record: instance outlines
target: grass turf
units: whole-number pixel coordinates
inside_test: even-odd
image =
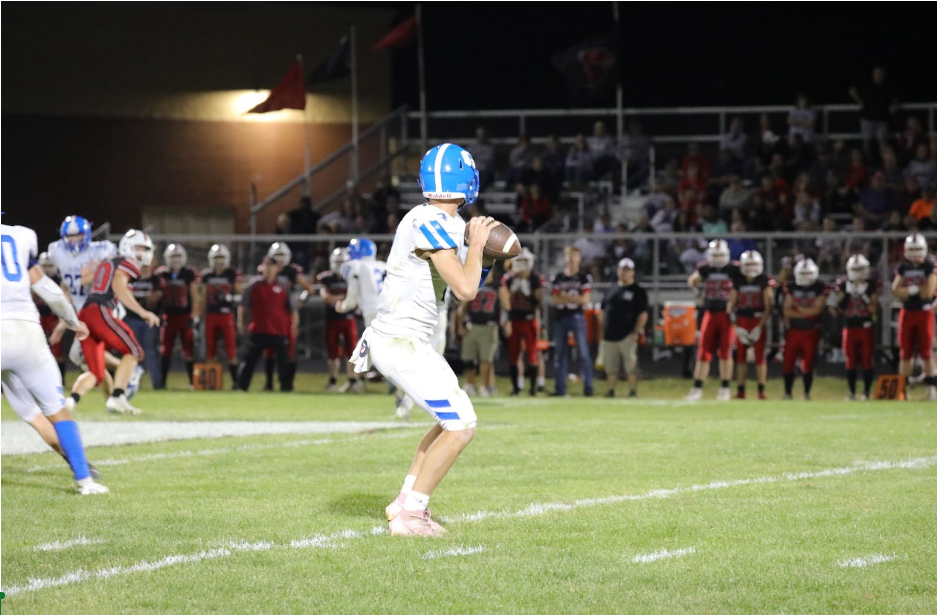
[[[100,461],[110,496],[83,498],[73,495],[67,466],[49,454],[2,458],[2,578],[4,589],[26,587],[30,579],[56,579],[80,570],[78,582],[9,595],[1,605],[9,613],[293,612],[302,613],[579,613],[932,612],[936,610],[936,467],[855,469],[828,476],[785,475],[851,467],[862,461],[899,461],[936,456],[936,407],[930,402],[842,402],[844,382],[823,378],[814,385],[814,402],[677,402],[690,385],[682,380],[643,381],[639,400],[572,397],[475,400],[481,430],[432,499],[433,515],[452,519],[449,536],[441,540],[395,539],[369,531],[385,525],[382,510],[396,492],[428,419],[416,414],[414,429],[354,436],[264,436],[142,444],[90,449],[89,457]],[[305,376],[297,394],[192,393],[181,390],[139,393],[134,402],[146,411],[141,417],[109,417],[94,393],[81,402],[79,420],[341,420],[386,421],[392,416],[393,399],[380,395],[321,395],[324,380]],[[897,558],[863,568],[838,566],[839,561],[879,554]],[[36,551],[36,545],[82,537],[96,542],[56,551]],[[685,555],[642,564],[635,556],[686,549]],[[462,556],[441,553],[461,547],[481,551]],[[128,570],[145,561],[155,570]],[[16,419],[4,403],[2,419]],[[770,396],[779,398],[779,385],[771,383]],[[766,477],[770,482],[730,483]],[[640,498],[602,501],[627,494]]]

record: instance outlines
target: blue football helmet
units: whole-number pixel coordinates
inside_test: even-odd
[[[84,218],[80,216],[67,216],[60,226],[60,236],[63,242],[73,254],[80,253],[88,247],[91,241],[92,233],[91,224]],[[82,235],[77,241],[73,238],[77,235]]]
[[[475,202],[479,193],[479,174],[471,154],[463,148],[455,144],[445,143],[434,147],[427,152],[421,161],[418,180],[423,196],[428,199],[465,199],[460,209]]]
[[[372,240],[365,238],[354,238],[349,243],[347,251],[350,260],[357,260],[363,258],[375,258],[377,254],[377,249],[376,245]]]

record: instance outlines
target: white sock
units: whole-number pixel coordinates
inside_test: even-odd
[[[517,380],[518,388],[523,390],[525,381],[523,376],[519,376]]]
[[[541,376],[540,375],[537,379],[537,384],[540,388],[541,387],[545,386],[545,377]]]
[[[403,485],[401,489],[401,493],[408,493],[412,490],[417,478],[415,475],[407,475],[404,481]]]
[[[81,487],[88,486],[96,483],[94,481],[91,477],[87,477],[87,478],[80,480],[77,481],[77,485]]]
[[[430,495],[420,493],[414,490],[411,490],[408,495],[404,507],[405,510],[412,511],[421,511],[426,509],[428,506]]]

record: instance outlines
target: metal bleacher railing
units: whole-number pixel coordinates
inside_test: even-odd
[[[666,301],[695,300],[695,294],[685,285],[688,272],[679,259],[684,247],[697,246],[711,236],[686,233],[557,233],[553,234],[522,234],[518,237],[537,257],[535,270],[548,279],[563,268],[563,246],[576,244],[589,254],[604,252],[614,241],[629,240],[628,254],[637,261],[637,279],[650,293],[650,302],[656,309],[656,322]],[[821,279],[831,282],[844,273],[845,249],[864,252],[870,260],[876,279],[881,282],[880,346],[887,348],[892,347],[897,325],[895,314],[898,304],[892,297],[890,290],[896,256],[906,234],[902,232],[828,233],[801,234],[787,232],[725,234],[727,241],[751,241],[764,258],[766,271],[777,276],[781,258],[802,253],[817,259],[825,246],[839,245],[839,257],[821,262]],[[314,254],[315,273],[326,264],[324,258],[332,249],[346,245],[351,237],[339,235],[153,235],[158,256],[169,242],[183,243],[190,253],[190,264],[196,267],[206,266],[206,252],[212,243],[226,243],[233,253],[233,264],[248,274],[254,273],[265,250],[275,241],[284,241],[306,248],[306,252]],[[317,295],[303,301],[299,351],[306,357],[323,358],[323,304]],[[612,283],[612,263],[585,258],[584,264],[601,274],[594,283],[591,302],[598,303]],[[385,258],[391,237],[387,235],[367,235],[380,246],[380,257]],[[936,233],[926,233],[935,253]],[[113,242],[121,238],[117,235],[108,235]],[[551,304],[546,295],[545,312]]]

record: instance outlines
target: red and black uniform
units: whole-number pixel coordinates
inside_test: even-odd
[[[840,314],[844,317],[842,340],[842,348],[845,358],[846,370],[855,370],[858,363],[864,371],[873,369],[874,341],[874,335],[872,315],[869,309],[872,297],[878,292],[877,283],[873,280],[869,280],[860,284],[865,287],[863,293],[851,293],[851,285],[856,283],[850,283],[846,277],[837,278],[833,292],[845,295],[838,305]]]
[[[785,316],[787,328],[783,356],[783,371],[785,378],[790,377],[790,384],[787,388],[788,395],[792,390],[792,379],[797,358],[801,358],[801,370],[804,375],[804,383],[808,378],[811,384],[820,334],[819,327],[820,315],[799,318]],[[784,291],[786,296],[792,297],[793,306],[797,308],[808,308],[813,307],[819,298],[827,295],[827,287],[819,280],[806,287],[800,286],[793,282],[786,285]]]
[[[468,317],[471,324],[480,325],[486,325],[499,322],[500,316],[500,304],[498,296],[498,290],[500,283],[493,280],[484,284],[479,290],[475,298],[468,303],[467,310]]]
[[[131,281],[140,277],[140,270],[136,263],[123,257],[116,257],[100,263],[96,269],[85,305],[79,313],[79,318],[89,327],[89,336],[81,342],[82,350],[90,372],[95,376],[97,385],[104,379],[105,369],[105,348],[116,351],[123,356],[130,354],[140,361],[144,356],[144,352],[128,325],[114,316],[113,311],[118,305],[112,286],[115,275],[118,271],[125,273]]]
[[[730,359],[731,355],[732,325],[726,309],[735,277],[740,274],[739,269],[730,263],[722,267],[715,267],[703,262],[697,269],[705,289],[703,308],[704,312],[701,323],[697,357],[699,361],[710,362],[716,351],[720,360]]]
[[[336,311],[334,305],[326,305],[326,311],[325,315],[326,323],[325,329],[326,343],[329,359],[336,359],[344,357],[349,357],[353,354],[358,340],[357,323],[353,313],[340,313]],[[322,273],[317,276],[318,283],[324,286],[329,294],[344,297],[347,292],[347,283],[341,275],[330,270]]]
[[[235,268],[229,267],[218,273],[213,269],[205,269],[201,274],[202,281],[205,287],[206,299],[205,333],[206,337],[206,357],[208,361],[215,361],[218,337],[222,338],[227,358],[231,363],[235,363],[237,359],[236,346],[236,330],[234,316],[235,311],[234,296],[238,284],[241,280],[241,273]]]
[[[921,359],[930,360],[934,336],[934,315],[932,309],[933,298],[922,298],[918,293],[904,300],[899,315],[899,334],[900,358],[905,361],[913,358],[916,350]],[[898,267],[897,272],[901,279],[901,287],[917,286],[921,287],[926,284],[930,275],[936,272],[936,263],[926,260],[919,264],[904,262]]]
[[[238,387],[243,390],[248,390],[256,364],[266,349],[273,351],[278,366],[281,391],[292,391],[288,355],[289,335],[291,331],[292,315],[296,311],[290,295],[283,282],[276,279],[270,283],[260,277],[254,279],[243,293],[242,304],[252,314],[248,328],[249,336],[246,346],[245,355],[239,367],[238,376]]]
[[[522,277],[513,272],[509,272],[501,279],[501,286],[508,289],[510,296],[510,309],[507,314],[511,327],[511,335],[507,341],[509,350],[511,364],[516,365],[522,348],[521,346],[523,338],[528,365],[536,365],[538,360],[537,351],[538,336],[536,311],[540,304],[538,297],[538,290],[544,288],[544,279],[536,273],[530,273],[528,277]]]
[[[290,294],[294,288],[298,277],[304,275],[304,269],[299,265],[292,263],[284,267],[278,274],[276,279],[286,290]],[[290,331],[289,336],[289,344],[288,351],[289,361],[293,363],[296,361],[296,337],[294,333]],[[270,368],[270,362],[274,355],[272,350],[266,350],[264,356],[267,362],[267,373],[271,373]]]
[[[175,273],[166,266],[162,266],[154,273],[163,279],[165,285],[162,306],[164,314],[161,332],[161,353],[165,360],[169,360],[172,354],[176,338],[180,337],[183,357],[190,363],[193,359],[193,330],[191,316],[193,309],[191,293],[191,285],[200,281],[199,273],[190,266],[185,266]]]
[[[739,271],[733,279],[733,287],[737,292],[737,300],[734,308],[736,326],[750,331],[759,326],[765,309],[765,303],[764,296],[766,289],[775,287],[776,283],[773,277],[767,274],[762,274],[749,280]],[[736,349],[736,361],[739,365],[747,362],[747,349],[753,346],[756,365],[766,365],[766,327],[762,327],[759,338],[755,343],[748,345],[742,343],[735,335]]]
[[[40,315],[40,322],[43,329],[44,333],[48,339],[59,322],[59,317],[55,315],[46,303],[37,295],[33,293],[33,300]],[[62,352],[62,345],[61,341],[49,345],[57,363],[59,363],[62,370],[64,358]],[[49,277],[57,286],[61,286],[61,278],[57,275]]]

